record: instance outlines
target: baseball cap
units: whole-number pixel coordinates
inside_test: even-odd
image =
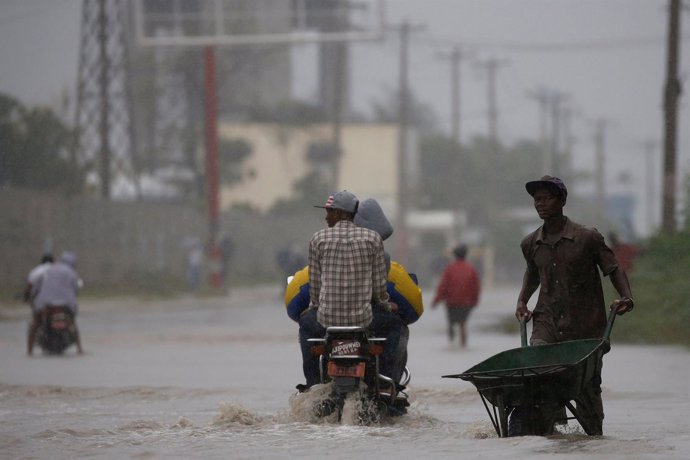
[[[339,209],[354,214],[357,212],[359,201],[355,195],[350,192],[344,190],[329,196],[324,206],[313,206],[318,208],[333,209]]]
[[[560,194],[564,197],[567,197],[568,192],[566,187],[564,183],[560,178],[548,175],[543,175],[539,180],[527,182],[525,185],[527,191],[532,197],[538,188],[546,188]]]

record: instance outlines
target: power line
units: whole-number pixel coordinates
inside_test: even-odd
[[[665,39],[661,37],[627,37],[589,40],[577,42],[545,43],[536,43],[496,42],[469,39],[436,37],[432,36],[418,40],[419,44],[444,45],[461,44],[475,48],[498,49],[503,51],[524,52],[564,52],[595,51],[600,52],[630,48],[663,47]],[[682,36],[682,41],[690,41],[690,35]]]

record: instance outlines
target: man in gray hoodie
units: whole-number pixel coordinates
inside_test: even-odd
[[[45,269],[35,282],[35,295],[33,303],[33,320],[29,330],[27,348],[28,355],[32,354],[36,332],[40,323],[42,313],[48,306],[65,306],[71,311],[74,320],[77,314],[78,307],[77,300],[77,294],[81,281],[75,269],[76,263],[76,257],[73,252],[65,251],[60,257],[58,261]],[[76,345],[79,353],[83,353],[79,337],[78,329],[76,329]]]

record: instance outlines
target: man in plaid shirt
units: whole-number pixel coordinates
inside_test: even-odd
[[[310,305],[300,318],[300,342],[303,358],[303,369],[306,380],[306,386],[297,385],[302,390],[319,382],[318,359],[311,354],[308,338],[324,337],[327,326],[352,326],[367,327],[377,336],[386,338],[379,372],[387,376],[394,375],[395,352],[400,338],[401,322],[400,317],[392,312],[386,287],[387,273],[383,242],[381,236],[375,231],[356,226],[353,222],[360,201],[349,191],[341,191],[329,197],[325,206],[318,206],[326,209],[326,220],[328,227],[315,233],[310,241],[309,252]]]

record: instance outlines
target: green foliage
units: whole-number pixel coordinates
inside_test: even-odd
[[[219,147],[220,165],[221,176],[224,184],[229,185],[235,184],[241,182],[243,175],[243,170],[242,165],[246,158],[250,156],[252,152],[252,147],[246,140],[237,138],[238,139],[221,140]]]
[[[68,161],[68,151],[74,135],[73,131],[63,123],[51,109],[40,107],[26,108],[13,98],[0,94],[0,187],[12,186],[46,190],[59,190],[75,192],[82,188],[84,180],[84,170]]]
[[[686,231],[671,235],[660,235],[651,240],[640,257],[635,262],[635,268],[630,276],[632,292],[635,300],[635,310],[617,319],[613,335],[614,339],[638,342],[690,345],[690,330],[687,326],[690,322],[690,286],[688,269],[690,265],[690,231]],[[611,299],[616,297],[615,291],[606,296]]]
[[[313,170],[295,183],[293,198],[278,200],[271,209],[271,213],[287,215],[295,213],[300,214],[310,207],[315,203],[319,203],[324,200],[332,191],[329,184],[318,171]]]
[[[416,128],[419,132],[427,134],[437,131],[438,122],[435,114],[431,106],[418,99],[411,91],[408,96],[408,114],[409,118],[408,123],[410,127]],[[372,109],[374,121],[382,123],[397,123],[399,120],[399,95],[397,91],[389,90],[384,95],[384,100],[372,101]]]
[[[441,134],[422,137],[420,148],[420,163],[422,180],[420,182],[420,204],[427,209],[464,209],[469,212],[473,222],[494,220],[490,214],[499,207],[495,204],[500,203],[500,208],[529,205],[526,194],[521,193],[524,189],[524,183],[534,178],[534,164],[538,161],[539,149],[536,143],[524,141],[510,147],[505,147],[484,138],[475,138],[470,145],[460,146]]]
[[[300,125],[325,122],[329,119],[326,113],[324,113],[323,109],[317,106],[302,102],[289,100],[280,103],[274,107],[268,107],[254,106],[250,108],[249,119],[255,122],[273,122],[291,125]]]

